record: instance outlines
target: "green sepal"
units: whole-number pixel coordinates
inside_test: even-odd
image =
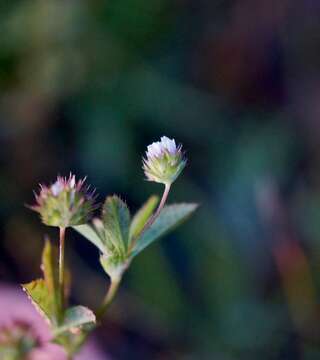
[[[167,233],[184,221],[197,209],[198,205],[193,203],[184,203],[180,204],[175,204],[164,207],[161,212],[159,216],[151,226],[144,232],[140,238],[138,238],[132,253],[132,256],[135,256],[154,241]]]

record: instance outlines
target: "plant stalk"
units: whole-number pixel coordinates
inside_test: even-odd
[[[160,214],[166,202],[170,191],[171,185],[172,184],[166,184],[165,187],[160,203],[156,211],[149,219],[147,223],[146,223],[139,236],[141,236],[143,232],[149,228],[154,222]]]
[[[118,290],[121,281],[121,277],[119,277],[111,279],[111,282],[107,292],[103,300],[102,304],[96,313],[97,321],[101,321],[105,314],[108,308],[115,296]]]
[[[160,214],[167,200],[171,187],[171,183],[167,183],[169,184],[165,184],[165,188],[159,205],[157,209],[154,213],[154,214],[150,216],[150,217],[140,232],[133,240],[131,244],[130,250],[135,247],[138,238],[142,236],[142,235],[155,221]]]
[[[108,308],[115,296],[118,290],[121,281],[121,277],[112,279],[110,285],[106,294],[100,307],[97,311],[96,314],[96,318],[97,322],[101,321],[103,318]],[[90,334],[90,332],[84,332],[80,337],[77,343],[72,352],[72,354],[73,354],[77,353],[82,346],[83,345]],[[72,359],[72,355],[70,354],[69,353],[70,359]]]
[[[65,283],[65,275],[64,271],[65,267],[64,264],[65,260],[65,234],[66,228],[62,227],[59,228],[60,232],[59,253],[59,285],[61,301],[61,308],[64,309],[64,305]]]
[[[121,281],[121,277],[122,276],[111,278],[111,282],[106,294],[100,307],[96,312],[96,317],[97,323],[101,321],[106,313],[106,312],[113,300],[119,288]],[[138,237],[139,237],[153,224],[160,214],[166,202],[171,188],[171,184],[165,184],[165,188],[159,205],[157,209],[154,213],[148,220],[138,236],[132,241],[131,247],[135,247],[134,246]],[[63,267],[64,259],[64,245],[65,229],[60,228],[60,250],[59,273],[59,280],[61,289],[64,289],[64,271]],[[89,333],[87,332],[82,335],[74,349],[72,353],[76,353],[81,347],[89,335]]]

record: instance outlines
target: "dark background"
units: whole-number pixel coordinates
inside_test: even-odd
[[[37,215],[23,206],[33,202],[32,193],[39,182],[53,182],[57,174],[68,175],[71,170],[97,187],[101,202],[107,194],[120,193],[134,212],[150,194],[162,192],[160,185],[145,182],[140,160],[147,145],[165,135],[183,143],[190,163],[174,186],[168,201],[198,201],[202,206],[188,222],[140,255],[132,265],[104,326],[97,334],[102,347],[116,359],[160,359],[271,360],[320,359],[319,297],[320,261],[320,119],[320,3],[315,0],[111,0],[27,1],[2,1],[0,5],[0,224],[0,278],[2,282],[19,283],[28,281],[40,274],[39,264],[44,232],[56,239],[56,232],[41,225]],[[67,243],[67,257],[74,276],[72,293],[73,301],[95,307],[101,299],[108,282],[100,267],[96,248],[70,230]]]

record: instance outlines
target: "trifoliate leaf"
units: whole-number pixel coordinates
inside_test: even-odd
[[[37,310],[50,322],[55,321],[55,315],[53,299],[49,292],[46,284],[44,279],[38,279],[26,284],[21,285],[25,291]]]
[[[72,333],[76,333],[80,331],[84,326],[88,327],[89,326],[94,326],[96,322],[96,318],[94,314],[91,310],[86,307],[82,306],[75,306],[66,310],[64,320],[62,324],[58,328],[54,329],[54,334],[56,337],[60,335],[65,332],[69,331]]]
[[[103,207],[102,217],[102,221],[104,229],[105,237],[105,244],[108,248],[108,252],[113,254],[117,253],[125,256],[128,248],[129,235],[130,217],[130,213],[128,207],[119,197],[115,196],[107,197]]]
[[[180,204],[175,204],[164,207],[159,216],[156,220],[142,235],[137,241],[133,251],[132,255],[135,256],[151,243],[171,230],[189,217],[196,209],[198,205],[192,203],[190,204],[184,203]]]
[[[131,222],[129,235],[130,241],[138,236],[141,232],[143,228],[152,214],[157,205],[159,200],[158,196],[151,196],[148,200],[140,209],[134,216]]]
[[[127,206],[119,197],[115,196],[107,197],[103,207],[102,215],[102,219],[94,219],[92,225],[84,225],[74,226],[73,228],[96,246],[104,255],[125,258],[127,254],[129,238],[130,214]]]

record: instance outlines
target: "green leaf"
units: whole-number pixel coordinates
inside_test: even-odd
[[[125,256],[128,248],[129,233],[130,219],[130,215],[129,210],[126,204],[118,197],[116,195],[109,197],[107,197],[103,207],[102,220],[104,228],[106,245],[109,251],[114,254],[115,252],[121,255]]]
[[[54,336],[57,337],[65,332],[69,331],[73,333],[79,332],[84,326],[88,327],[89,326],[94,326],[96,322],[96,318],[94,314],[91,310],[86,307],[78,305],[80,306],[75,306],[70,308],[66,310],[64,319],[63,324],[54,330]]]
[[[136,245],[133,251],[132,255],[135,256],[151,243],[171,230],[185,220],[195,211],[198,206],[197,204],[189,203],[191,204],[183,203],[181,204],[175,204],[164,207],[159,216],[153,224],[142,235],[138,240]]]
[[[94,227],[90,225],[86,224],[83,225],[73,226],[73,230],[74,229],[92,243],[103,253],[105,252],[105,246],[102,240],[99,236]]]
[[[50,241],[46,238],[42,256],[42,264],[41,268],[44,275],[44,279],[39,279],[26,284],[22,285],[24,289],[35,306],[38,311],[47,318],[52,326],[56,326],[56,325],[62,317],[61,298],[59,289],[58,258],[58,249],[52,246]]]
[[[94,219],[93,225],[85,225],[73,226],[73,228],[96,246],[103,254],[108,255],[112,254],[113,255],[125,257],[128,247],[129,236],[130,214],[127,206],[119,197],[115,196],[107,197],[103,207],[102,219]]]
[[[45,316],[50,322],[55,321],[53,299],[49,292],[46,284],[44,279],[38,279],[26,284],[21,285],[25,291],[37,310],[39,311],[41,315]]]
[[[150,217],[155,209],[157,205],[159,200],[158,196],[151,196],[148,200],[140,209],[140,210],[136,213],[131,222],[129,235],[130,241],[139,235]]]
[[[46,238],[45,244],[42,255],[42,268],[44,275],[44,279],[47,289],[52,301],[53,313],[54,317],[57,319],[61,316],[61,305],[58,278],[58,252],[57,248],[52,246],[50,241]]]

